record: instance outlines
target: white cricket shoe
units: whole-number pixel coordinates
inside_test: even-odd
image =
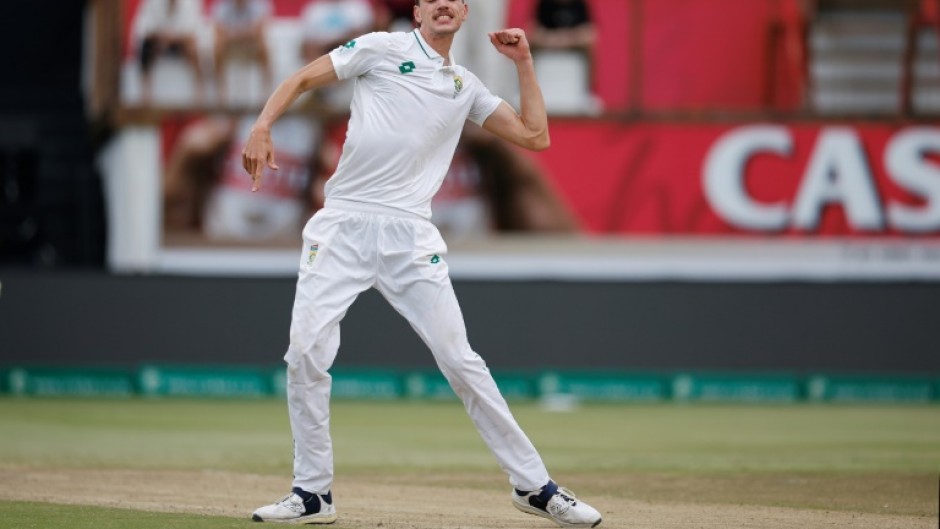
[[[287,496],[272,504],[261,507],[252,513],[252,519],[257,522],[270,522],[304,524],[330,524],[335,522],[337,518],[336,511],[330,491],[323,495],[319,495],[307,492],[295,487]]]
[[[577,499],[570,490],[559,487],[551,480],[546,486],[539,490],[527,492],[514,489],[512,496],[513,505],[520,511],[550,519],[562,527],[594,527],[601,523],[602,519],[601,514],[594,508],[582,501]]]

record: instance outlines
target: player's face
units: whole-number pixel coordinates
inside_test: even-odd
[[[468,15],[468,8],[464,0],[420,0],[419,4],[414,9],[416,21],[423,27],[427,28],[433,34],[452,34],[457,32]]]

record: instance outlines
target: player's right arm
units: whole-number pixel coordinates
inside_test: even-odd
[[[272,125],[289,107],[304,92],[324,86],[339,80],[330,55],[323,55],[295,73],[282,82],[268,99],[252,129],[242,154],[243,166],[252,179],[252,191],[259,191],[265,166],[277,171],[270,131]]]

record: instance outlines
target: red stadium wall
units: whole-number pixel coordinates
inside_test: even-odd
[[[598,31],[596,87],[608,110],[681,111],[717,110],[756,111],[770,107],[782,110],[797,108],[800,98],[798,77],[792,72],[799,67],[791,63],[799,58],[785,54],[787,39],[792,38],[800,22],[800,13],[794,0],[630,0],[626,1],[588,0]],[[527,27],[538,0],[512,0],[508,25]],[[638,65],[631,65],[631,44],[639,41]],[[639,72],[640,80],[631,80],[631,72]],[[641,34],[637,37],[633,33],[637,27]],[[639,93],[631,93],[635,86]],[[779,34],[771,30],[779,28]]]

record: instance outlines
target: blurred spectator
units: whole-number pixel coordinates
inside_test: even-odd
[[[152,98],[152,71],[157,58],[164,55],[182,56],[192,68],[195,79],[197,100],[202,101],[204,94],[204,81],[201,67],[197,41],[197,33],[202,23],[202,0],[144,0],[138,11],[134,22],[133,33],[138,49],[143,78],[142,99],[144,104],[149,104]]]
[[[225,156],[234,133],[235,120],[228,117],[207,117],[197,119],[184,126],[174,140],[164,131],[164,141],[172,144],[168,152],[163,182],[163,220],[167,232],[185,232],[200,231],[202,228],[206,198],[216,183],[225,164]]]
[[[302,17],[302,56],[305,62],[309,62],[358,37],[375,29],[375,15],[372,4],[369,0],[313,0],[304,10]],[[313,95],[331,112],[347,113],[352,100],[353,82],[341,82],[316,90]]]
[[[212,15],[215,31],[214,62],[220,102],[228,102],[227,77],[226,65],[231,57],[245,57],[257,60],[262,72],[265,92],[272,90],[272,74],[268,49],[265,39],[266,26],[272,11],[271,0],[218,0],[213,9]]]
[[[549,109],[576,110],[578,106],[585,106],[587,110],[597,110],[590,107],[599,105],[593,87],[595,47],[597,39],[594,23],[586,0],[539,0],[534,17],[534,29],[529,37],[537,70],[542,70],[543,74],[539,76],[543,87],[547,87],[546,102]],[[572,78],[572,72],[578,64],[582,65],[583,74],[577,79]],[[580,85],[559,86],[556,81],[565,78],[568,82],[577,81]],[[559,72],[567,72],[567,76],[555,74]]]
[[[531,44],[537,48],[562,49],[573,49],[580,50],[592,57],[596,40],[596,36],[594,26],[586,0],[539,0],[536,10],[535,31],[530,37]]]
[[[192,122],[181,133],[169,155],[164,181],[164,223],[168,234],[199,232],[213,240],[262,242],[292,240],[312,211],[322,205],[322,198],[312,186],[311,174],[318,165],[315,154],[320,143],[320,127],[307,117],[298,115],[284,116],[271,130],[277,146],[275,158],[280,170],[266,170],[264,187],[254,194],[251,190],[251,180],[241,167],[241,153],[254,121],[254,115],[240,118],[226,117],[206,117]]]
[[[479,236],[492,232],[537,232],[550,233],[575,232],[579,229],[577,221],[541,170],[529,155],[512,145],[484,131],[481,127],[468,123],[465,127],[455,155],[441,188],[432,203],[432,220],[444,235],[453,238]]]
[[[414,0],[379,0],[377,7],[377,29],[390,32],[401,31],[410,31],[415,27],[414,22]]]
[[[310,62],[324,54],[357,37],[374,29],[375,15],[372,4],[367,0],[312,0],[302,12],[303,57],[306,62]]]

